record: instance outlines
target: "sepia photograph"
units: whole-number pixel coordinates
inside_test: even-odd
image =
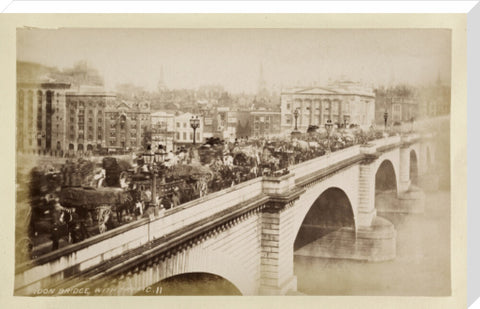
[[[31,27],[16,27],[16,81],[15,124],[16,156],[15,255],[13,296],[126,296],[211,295],[395,296],[452,297],[450,138],[452,97],[452,29],[443,28],[245,28]]]

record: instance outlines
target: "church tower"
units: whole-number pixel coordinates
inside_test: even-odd
[[[160,71],[160,77],[157,86],[157,88],[159,92],[163,92],[163,91],[167,90],[167,88],[164,81],[164,77],[163,66],[161,66]]]
[[[268,96],[268,93],[266,85],[266,81],[264,80],[263,71],[263,65],[261,62],[260,66],[259,77],[258,86],[257,97],[258,97],[260,101],[266,101]]]

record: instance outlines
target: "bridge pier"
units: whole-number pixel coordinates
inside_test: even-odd
[[[293,244],[295,239],[294,226],[294,203],[304,191],[295,186],[294,175],[295,174],[291,173],[281,177],[265,177],[263,181],[263,192],[271,197],[271,200],[261,213],[261,247],[260,284],[259,295],[284,295],[288,292],[297,292],[297,279],[293,272],[294,268],[293,261]]]

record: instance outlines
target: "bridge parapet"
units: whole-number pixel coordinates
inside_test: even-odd
[[[351,147],[334,152],[299,164],[294,165],[290,170],[295,174],[295,178],[298,179],[307,176],[313,172],[318,170],[319,168],[323,168],[332,165],[336,164],[342,161],[356,156],[360,154],[360,145],[356,145]]]

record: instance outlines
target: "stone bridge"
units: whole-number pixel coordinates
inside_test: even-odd
[[[160,217],[142,219],[40,257],[34,261],[16,267],[14,295],[81,293],[91,295],[144,295],[157,290],[164,282],[172,279],[182,281],[203,274],[219,278],[238,295],[279,295],[297,291],[293,263],[295,254],[372,261],[381,261],[395,258],[396,234],[394,226],[387,220],[377,216],[377,211],[423,212],[424,194],[418,186],[434,168],[435,145],[432,137],[410,134],[379,139],[366,145],[357,145],[293,166],[289,174],[279,177],[260,177],[168,210]],[[432,185],[432,177],[428,177],[427,184]]]

